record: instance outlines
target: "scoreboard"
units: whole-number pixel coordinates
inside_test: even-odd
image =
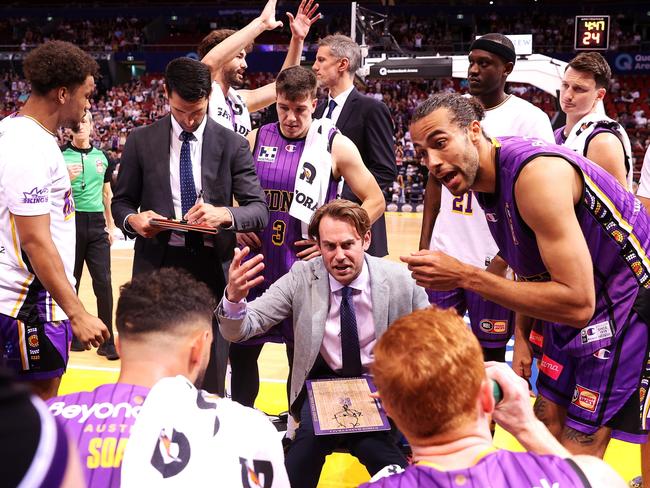
[[[607,50],[609,46],[609,38],[610,18],[609,14],[604,16],[576,16],[575,21],[575,50]]]

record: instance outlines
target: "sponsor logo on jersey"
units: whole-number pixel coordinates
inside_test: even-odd
[[[578,407],[591,412],[595,412],[599,399],[599,393],[595,391],[585,388],[577,384],[575,388],[573,394],[572,403]]]
[[[297,203],[311,210],[315,211],[318,207],[318,203],[316,202],[310,197],[300,191],[296,190],[294,193],[294,197]]]
[[[110,418],[136,418],[141,409],[141,404],[133,406],[129,403],[125,402],[114,404],[107,402],[97,403],[89,405],[81,405],[71,404],[67,405],[64,401],[53,402],[49,407],[51,413],[55,416],[60,416],[66,419],[75,420],[81,425],[91,418],[102,420]]]
[[[504,320],[485,319],[480,321],[479,327],[485,332],[496,334],[502,334],[507,332],[508,325],[508,321]]]
[[[239,457],[239,461],[241,466],[241,479],[243,488],[270,488],[272,485],[274,477],[273,466],[269,460],[249,459]]]
[[[611,325],[609,321],[606,321],[591,325],[586,327],[581,330],[581,340],[582,344],[586,344],[600,340],[611,338],[613,334]]]
[[[602,348],[593,353],[594,357],[599,359],[606,360],[610,358],[611,353],[608,349]]]
[[[316,176],[316,169],[310,162],[305,162],[303,166],[303,170],[299,178],[301,180],[305,180],[307,183],[312,184]]]
[[[265,146],[261,146],[258,156],[257,160],[260,162],[266,162],[270,163],[275,161],[276,155],[277,155],[278,147]]]
[[[285,146],[285,150],[290,153],[292,153],[296,151],[297,150],[297,146],[293,144],[289,144]]]
[[[529,341],[539,347],[543,347],[543,335],[537,332],[538,331],[531,330],[529,338]]]
[[[24,197],[22,203],[34,204],[41,203],[47,203],[49,199],[49,189],[47,188],[39,189],[38,187],[34,187],[31,191],[27,192],[23,192]]]
[[[563,369],[563,365],[555,361],[544,354],[542,357],[540,364],[540,371],[555,380],[558,379]]]
[[[161,473],[164,479],[175,476],[181,472],[186,467],[190,460],[191,454],[191,450],[189,441],[186,435],[172,428],[169,435],[166,429],[162,429],[159,435],[158,441],[155,445],[151,460],[151,465]]]

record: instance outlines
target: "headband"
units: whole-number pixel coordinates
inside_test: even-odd
[[[491,40],[482,38],[478,38],[470,45],[470,51],[476,49],[480,49],[497,55],[507,62],[516,63],[516,54],[514,50],[498,42]]]

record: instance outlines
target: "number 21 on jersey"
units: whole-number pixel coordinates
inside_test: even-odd
[[[466,215],[472,215],[473,193],[472,191],[468,191],[468,192],[460,196],[455,196],[452,201],[452,211],[458,213]]]

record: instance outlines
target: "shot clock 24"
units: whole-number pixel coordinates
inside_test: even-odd
[[[610,16],[606,15],[602,16],[576,16],[575,23],[575,50],[607,50],[609,45],[609,38]]]

